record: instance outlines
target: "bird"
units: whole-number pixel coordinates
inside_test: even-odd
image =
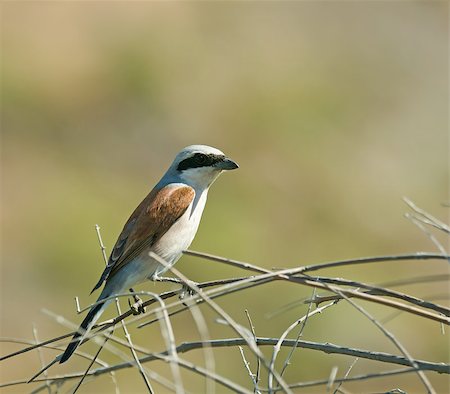
[[[125,224],[110,254],[107,264],[92,292],[104,285],[96,303],[94,303],[62,355],[59,362],[64,363],[69,359],[115,296],[147,280],[156,280],[179,260],[183,251],[189,247],[197,232],[207,198],[209,188],[223,171],[233,170],[239,167],[237,163],[229,158],[221,150],[205,145],[189,145],[179,152],[164,175],[133,212]],[[168,263],[164,266],[152,257],[152,252]]]

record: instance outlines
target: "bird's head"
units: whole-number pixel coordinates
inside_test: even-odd
[[[217,149],[206,145],[192,145],[183,149],[178,153],[169,169],[170,174],[174,176],[190,186],[202,188],[208,188],[223,171],[236,169],[239,166],[233,161],[224,155],[224,153]]]

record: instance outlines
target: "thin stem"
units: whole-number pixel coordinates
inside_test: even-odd
[[[302,322],[301,321],[302,324],[296,339],[299,341],[301,337],[306,326],[306,323],[311,313],[312,305],[312,303],[309,303],[308,307],[307,312]],[[293,346],[290,351],[284,363],[281,372],[282,377],[287,368],[290,364],[290,361],[297,347],[298,346]],[[313,289],[313,298],[315,295],[316,289]],[[319,313],[320,313],[326,308],[322,308]],[[331,306],[335,303],[333,303],[328,306]]]
[[[434,394],[435,392],[429,381],[423,372],[404,346],[400,342],[392,333],[388,330],[377,320],[363,308],[359,305],[354,302],[348,297],[339,290],[334,288],[330,286],[330,290],[336,291],[344,297],[351,305],[365,316],[372,322],[387,336],[409,361],[411,366],[417,370],[417,374],[427,390],[429,394]]]
[[[258,386],[260,378],[261,363],[259,357],[256,357],[257,363],[256,374],[255,378],[256,384],[254,388],[254,392],[256,393]],[[249,313],[247,309],[245,311],[253,337],[253,338],[256,344],[257,342],[257,338],[255,328]]]
[[[310,316],[320,313],[327,308],[333,305],[335,303],[331,303],[316,309],[312,312],[307,314],[290,325],[282,334],[274,347],[272,358],[270,364],[272,370],[274,370],[276,357],[280,350],[282,345],[286,338],[289,333],[298,325],[305,322],[308,318]],[[269,393],[272,393],[273,381],[270,372],[268,378],[268,383]],[[299,337],[298,337],[292,348],[294,349],[298,346],[295,344],[299,342]],[[285,368],[284,367],[282,371],[283,373]]]
[[[343,380],[339,381],[337,386],[333,394],[336,394],[337,392],[341,387],[343,383],[343,381],[347,379],[350,373],[354,366],[357,362],[360,359],[356,357],[350,366],[347,370],[343,378]],[[335,381],[336,383],[336,380]]]
[[[37,347],[39,359],[41,364],[41,368],[45,368],[45,361],[43,357],[42,350],[43,349],[39,347],[38,349]],[[36,326],[33,322],[33,336],[36,343],[39,343],[38,335]],[[49,394],[51,394],[51,386],[48,380],[46,380],[45,385]],[[48,373],[46,368],[43,373],[45,378],[48,378]]]
[[[132,342],[131,337],[127,328],[122,319],[121,324],[122,328],[124,332],[127,342],[128,342],[131,353],[135,361],[139,371],[143,379],[149,393],[154,393],[154,391],[148,378],[147,375],[140,362],[135,349]],[[115,299],[116,307],[117,311],[119,315],[121,314],[121,310],[118,298]]]

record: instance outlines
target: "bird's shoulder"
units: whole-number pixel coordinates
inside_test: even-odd
[[[134,232],[138,235],[142,234],[143,236],[147,237],[153,233],[165,229],[167,232],[167,226],[171,226],[186,210],[193,201],[195,197],[195,190],[191,187],[187,185],[179,183],[171,183],[159,189],[153,189],[136,209],[128,221],[133,223]]]

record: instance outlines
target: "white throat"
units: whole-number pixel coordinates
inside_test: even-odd
[[[197,191],[195,192],[207,190],[213,183],[217,179],[221,172],[220,170],[214,169],[210,167],[200,167],[186,170],[181,173],[179,177],[182,182],[194,188]]]

